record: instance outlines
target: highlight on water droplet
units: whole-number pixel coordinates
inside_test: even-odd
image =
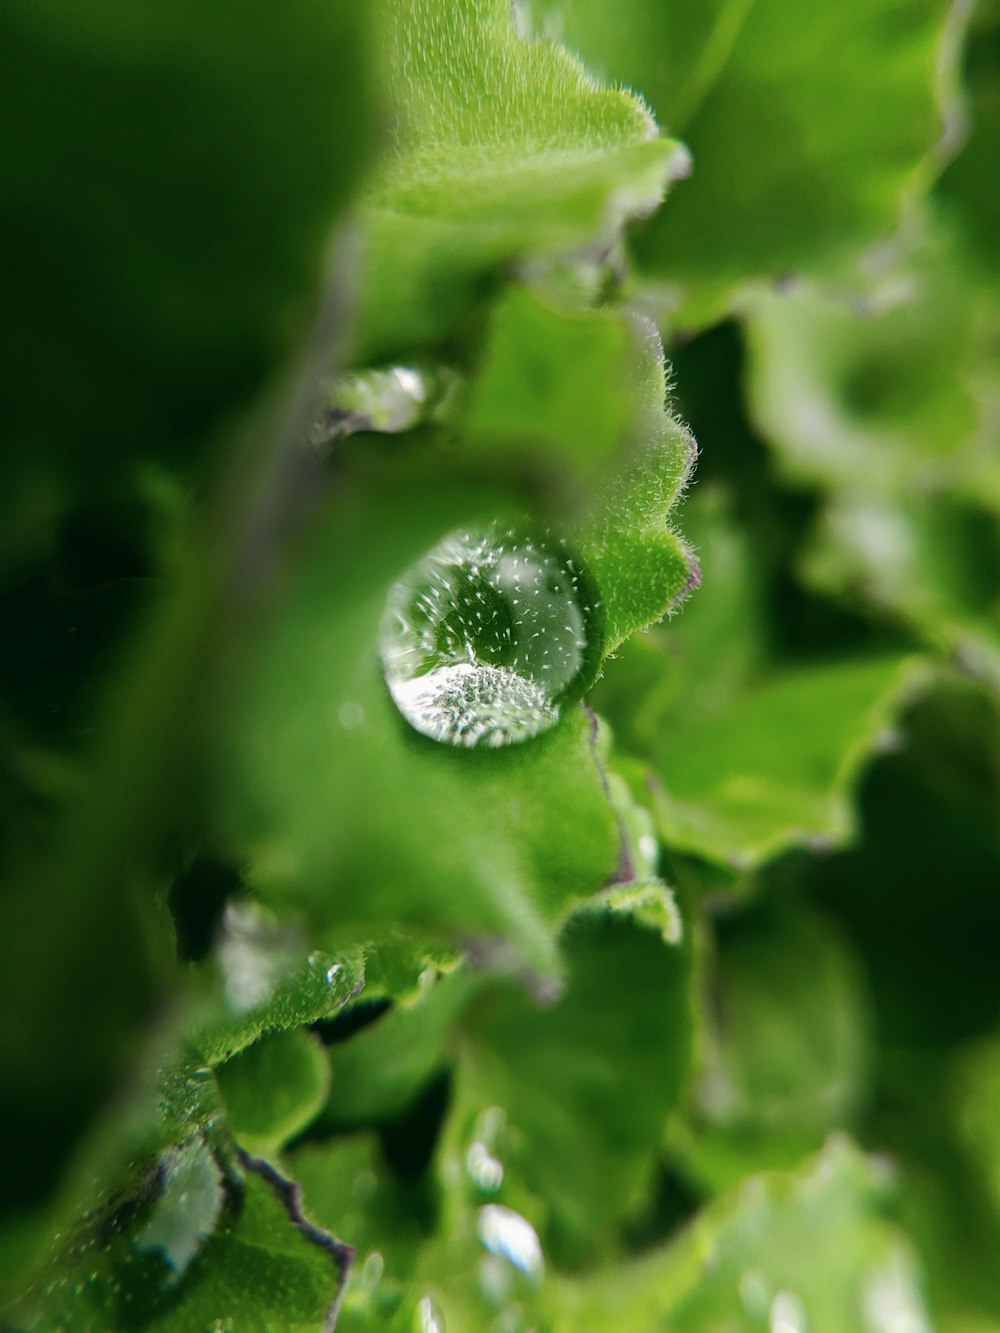
[[[522,1215],[507,1207],[497,1204],[487,1204],[479,1210],[477,1231],[482,1245],[492,1254],[503,1258],[514,1267],[530,1277],[537,1278],[541,1276],[544,1268],[544,1261],[540,1241],[534,1228]]]
[[[415,1333],[444,1333],[445,1327],[443,1315],[429,1296],[425,1295],[420,1300],[417,1307],[415,1322]]]
[[[495,1194],[500,1188],[503,1181],[504,1169],[502,1163],[493,1155],[482,1141],[474,1140],[466,1153],[465,1163],[467,1174],[477,1189],[486,1194]]]
[[[800,1298],[792,1290],[781,1290],[775,1295],[770,1308],[770,1333],[808,1333],[808,1321],[805,1309]]]
[[[597,670],[603,638],[603,613],[595,582],[581,561],[560,542],[545,535],[522,533],[496,525],[477,531],[458,531],[446,537],[392,587],[381,623],[379,648],[388,688],[400,712],[416,730],[437,741],[463,747],[496,747],[521,742],[554,726],[566,704],[581,696]]]

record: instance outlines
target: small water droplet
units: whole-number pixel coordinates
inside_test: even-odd
[[[644,833],[638,838],[637,845],[638,850],[647,866],[655,868],[658,858],[658,845],[656,837],[649,833]]]
[[[805,1310],[801,1300],[795,1293],[789,1290],[781,1290],[775,1296],[770,1307],[770,1333],[808,1333],[808,1322]]]
[[[866,1284],[863,1297],[865,1320],[865,1333],[931,1333],[931,1324],[919,1295],[919,1281],[913,1261],[907,1253],[897,1248],[887,1261],[872,1272]]]
[[[379,1251],[374,1251],[367,1256],[361,1271],[361,1283],[366,1289],[371,1289],[378,1285],[384,1272],[384,1257]]]
[[[504,1258],[517,1269],[531,1277],[539,1277],[545,1265],[539,1238],[533,1227],[523,1216],[511,1209],[497,1204],[489,1204],[480,1209],[477,1230],[481,1242],[490,1253]]]
[[[347,730],[354,730],[363,725],[366,719],[364,710],[358,702],[349,701],[341,704],[338,709],[337,715],[340,725]]]
[[[479,1190],[487,1194],[495,1194],[502,1184],[504,1172],[503,1165],[480,1140],[475,1140],[470,1146],[466,1155],[466,1169],[470,1178]]]
[[[414,1326],[415,1333],[444,1333],[445,1326],[443,1315],[430,1297],[425,1295],[418,1304]]]
[[[572,558],[561,544],[545,536],[528,536],[494,526],[478,532],[459,531],[448,536],[393,585],[380,628],[380,653],[389,690],[400,712],[415,729],[437,741],[464,747],[495,747],[523,741],[555,725],[563,704],[579,696],[589,683],[601,648],[601,610],[597,591],[578,558]]]

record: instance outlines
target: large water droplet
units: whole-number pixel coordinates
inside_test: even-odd
[[[601,648],[601,609],[595,584],[583,565],[562,544],[547,537],[525,535],[495,526],[480,531],[451,533],[392,587],[380,628],[380,652],[390,692],[401,713],[414,728],[433,739],[458,746],[500,746],[520,742],[548,729],[558,720],[563,704],[579,696],[590,682]]]

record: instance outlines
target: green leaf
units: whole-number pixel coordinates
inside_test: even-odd
[[[344,1328],[406,1328],[419,1323],[421,1306],[437,1310],[446,1327],[485,1327],[514,1302],[543,1328],[549,1264],[576,1263],[612,1240],[616,1225],[646,1185],[687,1067],[690,1037],[687,950],[676,945],[676,917],[664,911],[667,895],[614,889],[572,912],[560,935],[568,976],[562,997],[542,1008],[520,989],[495,981],[483,990],[459,1025],[451,1104],[430,1177],[411,1182],[392,1175],[367,1136],[297,1147],[292,1160],[309,1202],[323,1219],[371,1254],[352,1274],[344,1303]]]
[[[634,433],[635,445],[601,493],[597,510],[579,534],[578,542],[598,580],[606,610],[605,651],[611,653],[631,634],[672,612],[698,584],[701,572],[688,545],[667,522],[691,474],[697,447],[688,429],[671,413],[666,401],[669,377],[660,338],[652,324],[640,323],[636,332],[644,336],[641,351],[632,360],[633,389],[637,406]]]
[[[666,1120],[677,1100],[688,1065],[691,1032],[687,951],[666,939],[662,913],[651,918],[642,904],[601,897],[577,909],[567,920],[560,939],[568,973],[565,992],[555,1004],[540,1010],[522,991],[486,996],[465,1026],[474,1039],[459,1075],[457,1134],[475,1134],[472,1121],[488,1107],[499,1107],[507,1123],[503,1170],[546,1203],[549,1242],[561,1259],[576,1259],[589,1252],[634,1203],[648,1179]]]
[[[511,459],[544,449],[544,458],[572,470],[575,486],[600,475],[632,429],[635,412],[632,378],[637,339],[626,318],[610,310],[573,311],[559,309],[522,286],[511,286],[499,299],[493,312],[484,359],[472,384],[462,426],[463,443],[502,458],[509,468]]]
[[[716,949],[709,957],[704,982],[709,999],[703,1018],[701,1074],[694,1092],[694,1128],[683,1153],[684,1169],[716,1190],[765,1165],[793,1164],[817,1149],[832,1129],[853,1127],[866,1092],[871,1056],[864,991],[858,963],[830,920],[779,900],[718,920]]]
[[[355,1035],[330,1047],[328,1059],[333,1078],[333,1092],[317,1128],[333,1132],[383,1122],[402,1113],[445,1062],[454,1043],[454,1030],[461,1013],[485,981],[466,965],[442,973],[432,972],[415,992],[400,998],[387,1013]]]
[[[93,1141],[82,1147],[101,1110],[145,1059],[142,1036],[166,1007],[172,936],[163,903],[169,871],[167,822],[191,784],[174,763],[193,723],[194,678],[211,655],[199,616],[217,589],[216,552],[189,544],[187,493],[204,494],[212,449],[298,352],[318,310],[333,226],[358,177],[370,138],[365,16],[352,4],[296,0],[285,10],[249,14],[238,4],[153,3],[140,14],[106,0],[87,6],[14,2],[0,17],[0,75],[8,108],[2,125],[2,244],[19,259],[5,298],[2,409],[7,444],[0,467],[0,521],[4,590],[17,583],[25,559],[64,545],[71,586],[79,571],[66,513],[124,511],[128,518],[82,545],[119,563],[119,541],[141,549],[159,577],[190,568],[192,597],[157,594],[148,654],[125,667],[124,635],[112,637],[92,599],[69,625],[106,665],[88,692],[81,733],[101,757],[61,784],[16,783],[17,842],[5,848],[4,922],[0,935],[0,987],[3,1009],[3,1137],[23,1144],[4,1185],[0,1286],[5,1291],[60,1219],[47,1208],[74,1209],[73,1190],[93,1188]],[[160,543],[147,538],[148,494],[170,492],[153,460],[186,472]],[[20,616],[4,618],[7,634],[22,644],[40,606],[29,596]],[[78,701],[74,686],[54,689],[45,711]],[[222,544],[228,553],[243,539],[231,530]],[[85,1022],[68,1022],[85,997]]]
[[[993,1201],[994,1208],[1000,1219],[1000,1078],[1000,1041],[980,1041],[964,1051],[960,1059],[954,1097],[960,1134],[970,1158],[981,1172],[983,1182]]]
[[[937,228],[925,237],[914,255],[885,274],[870,305],[859,307],[808,282],[782,294],[757,292],[743,301],[744,324],[749,354],[748,401],[755,422],[776,453],[784,473],[796,481],[862,492],[939,490],[945,487],[963,488],[966,496],[1000,497],[1000,468],[976,438],[982,412],[976,381],[989,344],[980,325],[984,305],[958,252],[954,234]]]
[[[886,1194],[885,1170],[840,1138],[833,1138],[802,1172],[748,1177],[739,1188],[706,1209],[675,1244],[603,1279],[560,1288],[552,1328],[619,1327],[717,1333],[724,1329],[808,1328],[811,1333],[843,1333],[844,1329],[882,1328],[890,1316],[923,1333],[931,1328],[922,1293],[920,1268],[903,1236],[880,1216],[880,1196]]]
[[[992,147],[1000,130],[1000,80],[998,76],[998,50],[1000,46],[1000,9],[995,0],[985,0],[973,9],[967,40],[963,73],[968,102],[966,109],[969,138],[958,157],[949,165],[940,182],[939,195],[960,217],[965,252],[974,252],[976,264],[995,288],[1000,273],[994,240],[1000,225],[1000,192],[992,162]]]
[[[904,659],[895,656],[785,669],[747,689],[716,715],[691,719],[688,726],[674,716],[657,748],[656,768],[662,782],[654,797],[660,835],[673,846],[745,868],[765,861],[783,848],[820,839],[828,843],[848,840],[855,828],[851,797],[854,781],[894,716],[911,677]]]
[[[301,1189],[308,1214],[337,1234],[349,1238],[358,1255],[350,1273],[339,1328],[389,1326],[402,1295],[402,1284],[433,1245],[439,1219],[436,1206],[437,1182],[428,1190],[426,1180],[402,1180],[388,1168],[377,1134],[371,1131],[319,1142],[301,1141],[285,1157]]]
[[[970,670],[1000,687],[1000,576],[1000,510],[967,503],[950,494],[913,497],[865,495],[857,492],[833,495],[817,521],[801,561],[802,577],[816,588],[912,626],[931,647],[955,652]]]
[[[311,1122],[323,1106],[330,1086],[330,1069],[319,1041],[301,1029],[266,1035],[221,1066],[216,1075],[232,1132],[241,1146],[251,1153],[270,1154]]]
[[[327,1016],[345,1005],[364,985],[365,973],[362,951],[344,952],[338,957],[316,949],[303,961],[301,934],[284,926],[254,903],[246,903],[226,909],[224,930],[217,949],[218,978],[211,976],[209,998],[193,1011],[189,1044],[200,1060],[213,1066],[239,1053],[266,1034],[283,1032]]]
[[[611,653],[632,632],[674,610],[697,582],[697,567],[687,545],[670,526],[669,518],[691,473],[696,449],[694,440],[669,407],[670,375],[657,332],[648,322],[610,309],[582,311],[560,309],[523,288],[512,287],[497,304],[483,361],[471,383],[459,430],[463,447],[495,459],[509,474],[512,464],[533,472],[544,491],[560,493],[569,526],[599,582],[606,616],[606,650]]]
[[[1000,305],[969,268],[954,231],[938,228],[927,237],[910,261],[886,280],[885,304],[861,316],[846,305],[808,286],[782,297],[760,295],[747,303],[747,335],[751,353],[751,408],[784,473],[822,488],[826,497],[799,565],[809,585],[914,627],[931,645],[957,651],[976,670],[1000,681],[1000,581],[995,574],[1000,553],[1000,465],[992,443],[994,343],[1000,326]]]
[[[517,35],[507,0],[445,4],[440,0],[409,0],[382,6],[382,79],[396,112],[395,139],[368,187],[362,219],[367,259],[358,359],[363,362],[385,358],[446,335],[489,288],[491,276],[503,265],[528,256],[556,257],[589,245],[606,250],[616,238],[623,220],[656,204],[676,163],[675,145],[658,140],[655,125],[640,99],[617,89],[601,89],[570,55],[552,44]]]
[[[658,833],[671,848],[744,869],[761,863],[783,848],[816,840],[844,840],[853,832],[851,789],[856,776],[890,720],[916,670],[897,654],[795,664],[769,660],[761,635],[758,582],[744,539],[728,517],[724,499],[705,490],[686,506],[688,525],[696,538],[711,592],[696,599],[675,630],[658,632],[630,647],[620,684],[615,685],[614,664],[595,696],[595,707],[608,709],[613,724],[653,766],[656,775],[653,796]]]
[[[219,1175],[203,1164],[209,1160],[189,1153],[167,1170],[166,1193],[157,1195],[156,1178],[148,1179],[122,1210],[91,1222],[90,1233],[78,1238],[65,1262],[73,1264],[46,1287],[38,1313],[28,1315],[26,1328],[88,1333],[95,1328],[161,1331],[165,1333],[201,1333],[222,1326],[260,1333],[279,1327],[292,1333],[312,1333],[332,1320],[335,1301],[353,1254],[350,1249],[302,1217],[298,1189],[265,1164],[243,1156],[243,1173],[225,1179],[225,1200],[219,1212]],[[187,1180],[179,1173],[197,1170],[203,1175]],[[185,1217],[177,1210],[186,1187]],[[136,1211],[148,1215],[144,1224],[136,1225]],[[203,1233],[218,1218],[213,1234]]]
[[[8,316],[2,413],[13,447],[4,452],[3,514],[25,499],[36,515],[62,503],[66,478],[87,491],[112,490],[124,479],[106,469],[156,454],[178,464],[255,395],[261,382],[296,349],[315,310],[331,225],[358,177],[370,140],[365,15],[352,4],[296,0],[280,14],[261,10],[248,18],[241,5],[155,4],[130,17],[112,0],[99,0],[84,11],[70,4],[35,5],[17,0],[4,11],[2,80],[10,107],[3,148],[4,248],[20,258],[6,297]]]
[[[694,157],[693,174],[637,240],[640,267],[663,286],[659,296],[667,321],[685,328],[704,326],[723,314],[734,288],[750,279],[845,269],[858,281],[861,252],[895,230],[909,197],[933,178],[944,115],[954,112],[955,62],[962,17],[916,0],[857,0],[824,9],[806,25],[792,0],[718,0],[710,6],[659,6],[632,27],[631,10],[616,13],[618,33],[606,54],[612,75],[641,88],[667,127],[684,138]],[[644,31],[652,22],[660,28],[654,38]]]

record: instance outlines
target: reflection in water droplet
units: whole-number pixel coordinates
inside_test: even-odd
[[[770,1333],[808,1333],[808,1321],[802,1302],[794,1292],[783,1289],[776,1294],[771,1304],[770,1315]]]
[[[445,1326],[443,1316],[429,1296],[424,1296],[418,1304],[414,1328],[416,1333],[444,1333]]]
[[[496,1193],[502,1184],[504,1171],[502,1164],[481,1141],[477,1140],[470,1145],[466,1155],[466,1168],[470,1178],[479,1190],[488,1194]]]
[[[540,1243],[536,1232],[529,1222],[517,1212],[501,1205],[489,1204],[480,1209],[477,1230],[482,1244],[491,1253],[502,1257],[522,1272],[533,1277],[540,1276],[545,1265]]]
[[[587,683],[601,645],[599,600],[593,582],[579,561],[551,538],[523,536],[494,526],[479,532],[457,532],[444,539],[391,589],[380,630],[380,652],[391,696],[407,721],[425,736],[457,746],[500,746],[522,741],[555,725],[562,705]]]

